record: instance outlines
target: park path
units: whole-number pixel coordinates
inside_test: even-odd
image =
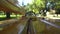
[[[0,30],[0,34],[27,34],[27,30],[26,27],[27,27],[27,23],[29,19],[25,17],[23,17],[19,19],[11,19],[11,20],[5,20],[5,21],[2,21],[0,22],[0,28],[2,28],[2,30]],[[35,21],[33,19],[32,22],[30,23],[30,27],[31,27],[31,32],[33,32],[34,29],[34,34],[59,34],[60,33],[60,29],[58,29],[59,27],[56,26],[55,24],[52,24],[53,23],[47,22],[47,21],[43,20],[40,19],[40,18],[37,18]],[[45,24],[44,22],[46,22]],[[44,21],[42,22],[42,21]],[[3,26],[1,27],[1,26]],[[1,23],[2,22],[2,23]],[[6,25],[5,25],[6,24]],[[48,27],[48,28],[47,28]],[[56,27],[57,27],[57,28]],[[33,29],[33,30],[32,29]]]
[[[0,30],[0,34],[20,34],[23,30],[25,26],[28,19],[24,18],[25,19],[14,19],[2,21],[1,20],[2,24],[1,22],[0,26],[3,26],[1,27],[0,28],[2,28],[2,30]],[[4,22],[4,23],[3,24],[3,22]]]

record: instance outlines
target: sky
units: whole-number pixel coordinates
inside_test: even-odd
[[[32,0],[18,0],[19,3],[22,7],[22,2],[24,2],[24,5],[27,5],[27,3],[32,3]]]

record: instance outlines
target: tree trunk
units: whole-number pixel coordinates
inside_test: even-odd
[[[6,12],[6,18],[8,18],[9,20],[10,16],[10,12]]]
[[[58,13],[57,16],[58,18]]]

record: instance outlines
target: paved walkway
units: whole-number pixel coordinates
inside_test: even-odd
[[[2,30],[0,30],[0,34],[18,34],[22,33],[23,30],[25,26],[28,19],[24,18],[26,19],[15,19],[3,21],[0,22],[4,22],[0,24],[0,28],[2,28]],[[25,33],[25,32],[24,31],[24,33]]]
[[[2,23],[0,24],[0,28],[2,26],[3,29],[2,30],[0,30],[0,34],[27,34],[27,32],[26,32],[26,25],[28,20],[29,20],[26,18],[25,17],[22,17],[21,19],[12,19],[12,20],[5,20],[5,21],[1,21]],[[60,29],[57,29],[57,28],[60,28],[60,26],[57,25],[43,20],[39,20],[39,18],[36,19],[36,21],[32,21],[32,23],[31,24],[32,26],[35,26],[33,27],[35,31],[37,34],[40,34],[40,32],[44,34],[53,34],[54,33],[55,34],[55,31],[56,33],[60,33]],[[46,25],[48,25],[49,28],[50,26],[54,26],[50,28],[51,30],[50,30],[46,28]],[[45,22],[45,24],[43,22]],[[43,21],[43,22],[40,21]],[[52,31],[52,32],[49,31]],[[49,25],[51,25],[49,26]],[[54,27],[56,27],[54,28]],[[52,32],[54,32],[52,33]],[[6,24],[6,25],[5,25]],[[51,29],[52,28],[52,29]],[[57,31],[57,32],[56,31]]]

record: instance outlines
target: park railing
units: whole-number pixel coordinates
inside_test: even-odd
[[[60,26],[57,24],[55,24],[56,22],[55,23],[51,22],[49,22],[49,21],[44,19],[40,19],[40,20],[43,24],[44,22],[46,27],[47,32],[44,33],[51,34],[59,34],[60,30]]]
[[[47,24],[45,25],[49,25],[52,26],[56,28],[59,28],[60,30],[60,26],[59,26],[56,24],[49,22],[45,20],[39,20],[45,23]]]

